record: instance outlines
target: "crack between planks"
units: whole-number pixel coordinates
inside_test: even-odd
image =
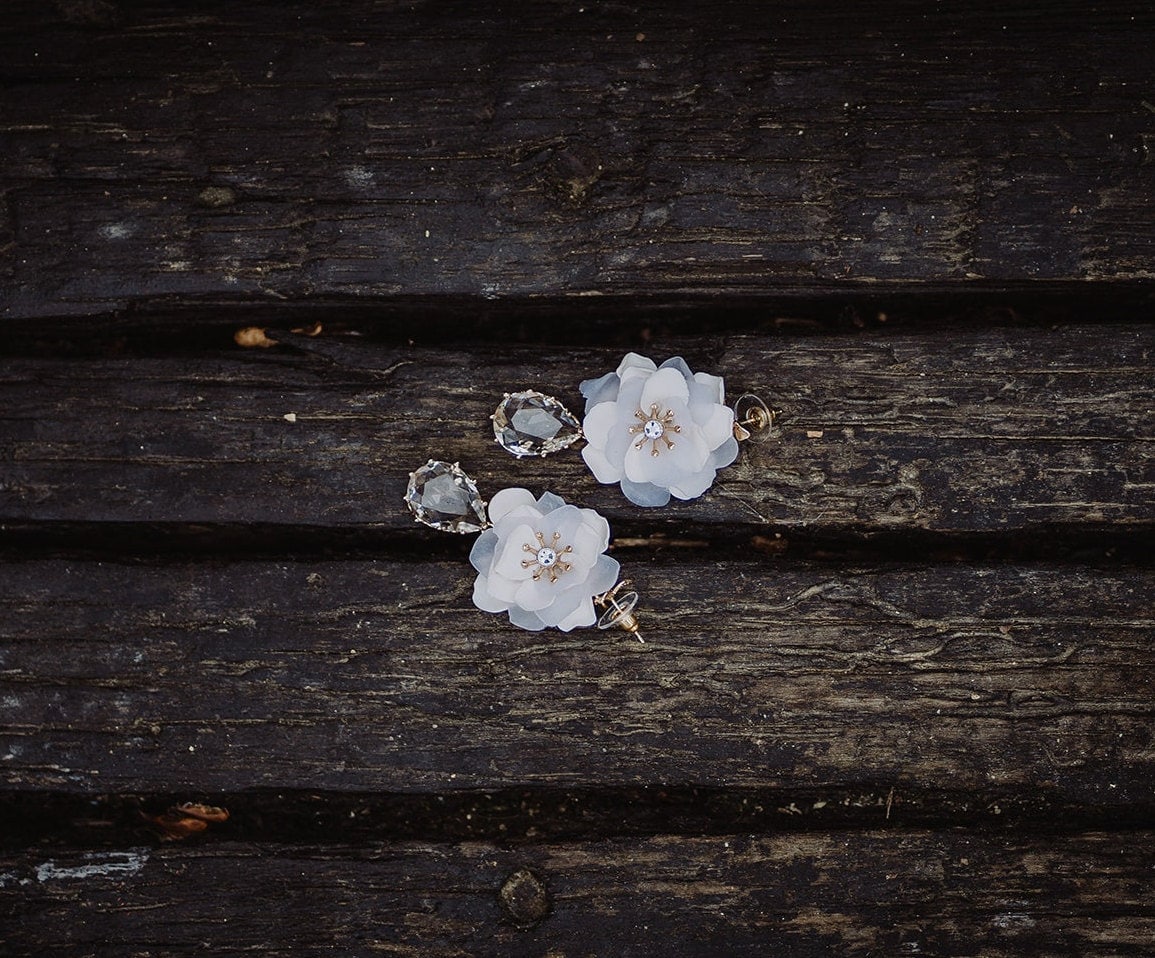
[[[1151,567],[1155,562],[1155,520],[1127,524],[1037,524],[1000,532],[945,531],[921,529],[878,530],[776,526],[759,523],[726,523],[682,522],[675,537],[655,529],[644,517],[615,520],[611,552],[625,561],[644,561],[660,564],[717,555],[754,564],[784,561],[845,562],[1024,563],[1075,563],[1083,565]],[[120,522],[55,520],[35,521],[0,518],[0,561],[49,558],[102,559],[129,562],[155,562],[218,559],[277,559],[300,561],[315,559],[390,559],[414,562],[467,559],[473,537],[428,536],[421,527],[377,528],[365,525],[313,526],[220,522]]]
[[[872,829],[964,829],[1021,834],[1069,834],[1090,830],[1123,832],[1150,827],[1155,801],[1126,804],[1071,803],[1057,800],[1044,788],[993,788],[966,792],[907,783],[865,783],[827,787],[772,788],[671,785],[580,787],[518,787],[495,790],[436,793],[337,792],[320,790],[256,789],[225,793],[148,793],[89,794],[13,790],[0,792],[0,817],[5,823],[0,848],[14,849],[51,843],[83,847],[118,847],[165,840],[154,821],[168,810],[189,802],[227,809],[228,819],[202,831],[194,840],[289,844],[404,841],[496,841],[510,844],[666,835],[742,835]]]

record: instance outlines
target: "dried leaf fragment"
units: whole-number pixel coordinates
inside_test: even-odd
[[[159,829],[161,841],[179,841],[207,830],[210,824],[227,821],[229,817],[228,811],[223,808],[190,802],[171,807],[161,815],[153,816],[142,813],[141,817]]]
[[[265,328],[252,326],[239,329],[234,334],[234,341],[243,348],[267,348],[277,345],[278,341],[269,337]],[[292,333],[309,337],[318,337],[323,331],[323,325],[319,322],[315,322],[306,327],[292,328]]]
[[[268,348],[276,345],[276,341],[267,337],[264,329],[257,327],[247,327],[237,331],[234,335],[234,341],[243,348]]]
[[[225,808],[190,802],[177,805],[175,810],[186,816],[198,819],[207,822],[223,822],[229,820],[229,813]]]

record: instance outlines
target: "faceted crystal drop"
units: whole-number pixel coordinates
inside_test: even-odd
[[[489,526],[485,505],[474,482],[458,465],[430,459],[427,464],[411,474],[405,497],[407,504],[417,520],[438,530],[463,534],[479,532]]]
[[[496,442],[516,457],[544,456],[566,448],[581,437],[579,421],[555,398],[533,390],[529,390],[506,395],[492,417]]]

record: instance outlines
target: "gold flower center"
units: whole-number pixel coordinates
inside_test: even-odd
[[[669,432],[680,433],[682,427],[674,422],[674,412],[668,408],[663,412],[659,403],[652,403],[648,414],[639,408],[634,414],[639,423],[629,426],[629,434],[641,436],[635,444],[635,449],[641,449],[647,442],[651,443],[651,456],[657,457],[661,451],[660,443],[664,443],[667,449],[673,448],[675,444],[668,436]]]
[[[556,582],[560,575],[572,569],[571,563],[564,561],[562,557],[573,552],[572,545],[559,550],[559,543],[561,536],[558,531],[553,534],[551,542],[547,544],[543,533],[535,532],[537,543],[523,543],[523,551],[528,553],[533,557],[521,561],[522,568],[526,569],[535,568],[532,578],[536,581],[547,574],[551,583]]]

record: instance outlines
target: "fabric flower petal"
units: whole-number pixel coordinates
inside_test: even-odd
[[[615,371],[596,379],[583,380],[579,385],[580,394],[587,400],[586,410],[587,414],[596,404],[608,401],[612,401],[617,394],[620,383],[620,379]]]
[[[587,445],[582,450],[582,457],[598,482],[605,484],[612,484],[620,481],[622,474],[620,466],[614,464],[603,452],[592,445]]]
[[[557,583],[551,583],[547,575],[535,580],[532,576],[525,581],[521,583],[515,595],[514,602],[519,606],[529,611],[540,612],[546,609],[558,599]]]
[[[716,470],[712,467],[707,467],[694,474],[682,478],[670,486],[670,491],[674,497],[683,500],[687,500],[696,498],[703,494],[713,483],[716,476]]]
[[[491,529],[483,532],[474,543],[469,556],[470,562],[477,571],[484,574],[488,572],[491,567],[493,558],[499,539],[496,533]]]
[[[599,448],[604,446],[609,437],[610,433],[618,423],[618,408],[616,402],[603,402],[591,408],[584,418],[582,425],[582,431],[588,443]]]
[[[473,601],[478,608],[484,611],[494,613],[507,612],[510,607],[509,602],[498,599],[489,592],[487,576],[479,576],[475,579],[473,597]]]
[[[658,507],[665,506],[669,501],[671,497],[670,491],[666,488],[646,482],[635,482],[624,477],[621,481],[621,488],[625,496],[632,502],[638,505],[648,507]]]
[[[657,365],[650,359],[634,352],[629,352],[621,361],[616,371],[617,375],[620,377],[627,371],[636,369],[652,373],[657,369]]]
[[[524,544],[534,544],[536,541],[533,527],[527,524],[520,524],[504,537],[496,548],[492,569],[492,573],[520,582],[530,577],[532,573],[521,564],[527,557],[523,549]]]
[[[556,626],[576,609],[585,601],[591,601],[591,596],[584,591],[571,590],[559,596],[547,607],[538,612],[539,617],[546,626]]]
[[[587,627],[595,624],[597,620],[597,615],[591,598],[585,597],[574,611],[557,623],[557,629],[567,632],[579,627]]]
[[[655,403],[665,409],[673,399],[686,403],[689,398],[689,389],[685,378],[678,370],[669,368],[657,371],[647,380],[641,394],[639,407],[647,413],[651,405]]]
[[[712,462],[716,470],[730,465],[737,459],[739,452],[739,445],[737,439],[731,434],[728,440],[723,444],[714,450],[712,454]]]
[[[703,422],[698,423],[703,440],[709,449],[714,449],[723,444],[729,439],[733,437],[733,429],[734,417],[733,410],[725,406],[716,404],[705,408],[709,411]]]
[[[693,379],[693,374],[685,360],[680,356],[676,356],[664,361],[657,369],[673,368],[680,372],[688,382]]]
[[[672,494],[680,498],[694,498],[704,493],[715,480],[717,469],[730,464],[737,456],[737,443],[733,436],[734,412],[724,405],[724,383],[722,377],[692,371],[681,356],[668,359],[659,366],[635,353],[628,353],[614,373],[581,384],[588,401],[596,392],[597,402],[587,402],[583,457],[599,483],[619,483],[629,501],[648,507],[666,505]]]
[[[575,551],[597,556],[608,548],[610,532],[608,522],[599,514],[595,511],[590,509],[583,509],[581,526],[576,530],[572,541]]]
[[[509,608],[509,617],[511,624],[523,629],[536,632],[544,629],[545,625],[536,612],[525,610],[518,606],[514,605]]]
[[[503,576],[492,573],[486,576],[485,590],[496,601],[504,602],[506,609],[515,602],[517,591],[521,583]]]
[[[718,404],[724,404],[724,381],[722,377],[716,376],[703,372],[693,374],[694,383],[705,388],[705,395],[711,401]]]
[[[547,627],[572,628],[595,623],[592,598],[612,588],[619,567],[617,561],[604,555],[609,543],[609,526],[605,519],[592,509],[579,508],[548,492],[536,500],[528,501],[526,490],[503,490],[494,497],[501,519],[479,537],[471,553],[471,561],[480,573],[474,581],[473,599],[477,608],[490,612],[508,612],[511,624],[535,632]]]
[[[595,564],[587,584],[589,589],[594,596],[600,595],[610,590],[616,583],[620,574],[620,564],[617,560],[605,555],[601,555]]]
[[[536,500],[528,490],[514,487],[501,490],[492,497],[488,505],[488,514],[491,522],[495,524],[515,507],[529,505],[536,505]]]
[[[539,498],[536,503],[537,510],[543,515],[566,506],[565,500],[553,493],[546,491]]]

